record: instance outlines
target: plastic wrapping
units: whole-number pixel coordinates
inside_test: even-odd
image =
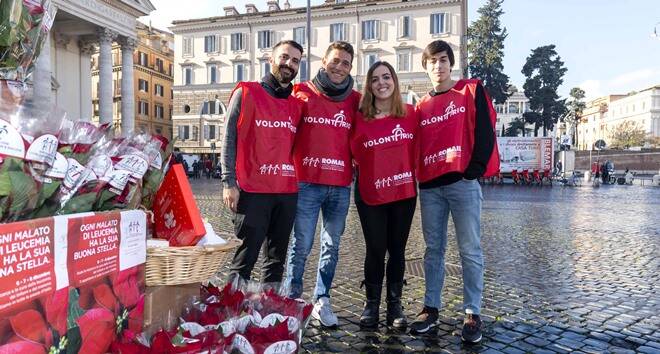
[[[34,63],[52,25],[55,16],[48,0],[1,0],[0,5],[0,79],[22,81],[29,79],[34,69]]]

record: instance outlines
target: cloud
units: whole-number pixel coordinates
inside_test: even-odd
[[[655,85],[660,85],[660,67],[651,67],[638,69],[606,79],[588,79],[579,84],[578,87],[582,88],[585,92],[586,99],[589,100],[607,95],[616,94],[626,94],[632,91],[637,91],[645,89]]]

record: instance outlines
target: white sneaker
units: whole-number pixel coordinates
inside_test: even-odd
[[[331,309],[330,300],[328,297],[322,297],[317,300],[314,306],[312,313],[312,317],[319,321],[324,327],[336,327],[338,324],[338,319]]]

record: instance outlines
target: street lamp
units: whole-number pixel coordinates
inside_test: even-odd
[[[657,39],[660,39],[660,34],[658,34],[658,25],[660,25],[660,22],[657,22],[654,27],[654,29],[650,36]]]

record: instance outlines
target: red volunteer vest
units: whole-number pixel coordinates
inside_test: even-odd
[[[351,141],[351,148],[359,171],[358,184],[360,195],[365,203],[369,205],[379,205],[409,198],[416,196],[414,156],[415,156],[415,141],[418,121],[412,106],[406,105],[407,115],[401,118],[389,117],[369,121],[365,121],[360,112],[356,113],[355,128]]]
[[[453,88],[444,94],[436,96],[425,95],[418,103],[416,108],[419,121],[419,151],[417,164],[418,179],[420,183],[428,181],[445,174],[453,172],[464,172],[470,162],[474,145],[474,135],[476,111],[475,98],[478,80],[459,80]],[[499,169],[499,156],[496,142],[484,176],[492,175],[492,173]],[[488,103],[491,108],[491,122],[496,117],[493,113],[492,104],[487,96]]]
[[[292,150],[297,126],[301,116],[301,104],[296,98],[276,99],[269,95],[258,82],[240,82],[235,89],[242,88],[241,112],[237,124],[237,145],[236,168],[237,177],[240,188],[248,192],[259,193],[297,193],[297,185],[295,169],[292,157]]]
[[[352,179],[352,172],[350,148],[350,132],[359,103],[360,94],[354,90],[343,102],[336,102],[329,99],[317,90],[311,82],[305,82],[294,86],[294,95],[303,102],[303,110],[302,119],[298,128],[294,150],[294,162],[299,182],[338,186],[349,186]]]

